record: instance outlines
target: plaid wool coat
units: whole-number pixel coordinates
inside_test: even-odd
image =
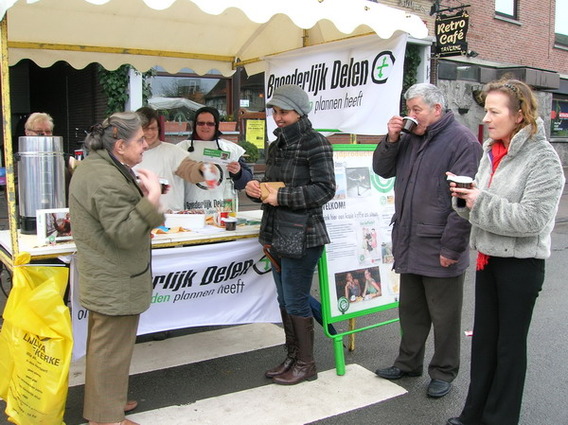
[[[285,208],[297,211],[306,211],[308,216],[306,248],[310,248],[326,244],[330,241],[323,217],[322,206],[334,197],[336,188],[334,170],[332,146],[326,138],[314,130],[308,118],[304,116],[297,122],[288,126],[276,129],[274,133],[278,138],[268,147],[265,175],[263,181],[279,181],[285,183],[285,187],[278,189],[278,207],[267,204],[262,204],[263,214],[259,238],[261,244],[271,244],[275,217],[277,208]]]

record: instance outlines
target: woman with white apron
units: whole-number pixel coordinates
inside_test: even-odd
[[[237,212],[237,191],[245,188],[247,182],[251,180],[253,176],[252,171],[242,158],[245,150],[236,143],[220,138],[222,134],[219,130],[219,112],[213,107],[204,107],[197,110],[193,122],[193,129],[190,139],[182,141],[177,145],[187,151],[191,159],[211,163],[217,170],[219,178],[215,185],[209,185],[205,182],[194,184],[186,182],[185,187],[185,209],[204,210],[206,214],[222,211]]]

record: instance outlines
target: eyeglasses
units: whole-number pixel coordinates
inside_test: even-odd
[[[209,122],[201,121],[197,121],[196,124],[197,126],[201,126],[214,127],[216,125],[215,122]]]
[[[39,136],[51,136],[52,134],[52,130],[27,130],[34,133]]]

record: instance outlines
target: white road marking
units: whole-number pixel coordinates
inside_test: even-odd
[[[184,336],[137,344],[136,343],[130,373],[133,375],[207,360],[256,350],[283,344],[284,340],[284,334],[282,328],[274,324],[268,323],[256,323],[239,326],[233,326],[212,331],[201,332]],[[84,375],[85,359],[84,357],[72,363],[70,368],[69,383],[70,387],[84,384]]]
[[[378,377],[373,373],[359,365],[353,364],[346,366],[346,375],[337,376],[335,369],[318,373],[318,380],[291,386],[283,386],[274,384],[201,400],[186,405],[172,406],[126,416],[131,420],[144,425],[266,425],[300,425],[340,414],[405,394],[405,389],[387,380]]]

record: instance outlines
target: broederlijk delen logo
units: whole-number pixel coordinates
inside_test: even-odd
[[[343,296],[338,299],[338,310],[343,314],[348,310],[350,305],[349,300],[345,297]]]
[[[272,265],[270,261],[267,257],[265,254],[257,263],[253,264],[253,269],[258,275],[262,275],[268,273],[272,271]]]
[[[372,81],[377,84],[385,84],[394,69],[395,58],[391,51],[385,51],[378,54],[375,58],[373,62],[372,70],[371,75]]]

